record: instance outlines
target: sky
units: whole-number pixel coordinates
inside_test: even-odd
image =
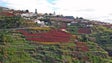
[[[28,9],[29,11],[34,12],[36,8],[39,14],[40,13],[53,13],[55,10],[56,14],[60,14],[61,16],[61,14],[65,16],[71,16],[78,17],[82,17],[86,19],[95,20],[107,22],[112,23],[112,4],[111,2],[112,0],[0,0],[0,6],[2,6],[18,10],[24,10]]]

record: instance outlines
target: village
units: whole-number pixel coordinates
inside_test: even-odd
[[[112,51],[111,47],[112,35],[112,24],[99,21],[85,19],[82,17],[66,16],[60,15],[56,15],[55,11],[51,13],[43,13],[45,14],[39,13],[37,9],[34,10],[34,12],[30,12],[29,10],[17,10],[6,8],[2,8],[1,6],[0,11],[0,63],[53,63],[51,62],[56,63],[111,63],[112,61]]]

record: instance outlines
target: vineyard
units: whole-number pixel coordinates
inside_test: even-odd
[[[23,35],[26,39],[27,40],[32,41],[45,42],[69,42],[72,36],[72,35],[63,31],[59,30],[52,30],[48,32],[45,32],[41,33],[43,32],[39,33],[34,33],[28,32],[25,30],[18,30],[19,32],[23,34]],[[74,37],[74,39],[75,39],[75,38]]]
[[[71,40],[72,35],[69,33],[63,31],[57,30],[50,30],[46,32],[36,33],[38,32],[32,33],[30,32],[34,32],[32,31],[27,29],[21,29],[23,30],[19,30],[5,31],[0,34],[0,37],[2,37],[1,41],[3,44],[4,45],[0,45],[0,58],[1,63],[53,63],[51,62],[58,63],[88,63],[86,62],[93,63],[107,63],[111,60],[107,60],[109,59],[108,53],[106,52],[96,44],[93,42],[80,42],[74,40],[76,39],[75,37],[73,42],[73,40]],[[38,37],[42,37],[47,38],[47,39],[41,39]],[[46,41],[50,38],[53,40],[48,40],[48,42]],[[2,33],[5,33],[5,35],[2,35]],[[48,37],[45,36],[47,35]],[[28,39],[29,38],[31,39]],[[34,39],[35,38],[37,39]],[[68,38],[70,39],[67,39]],[[56,39],[58,40],[55,40]]]

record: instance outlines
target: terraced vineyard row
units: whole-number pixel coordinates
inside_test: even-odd
[[[78,62],[83,63],[109,63],[110,60],[109,59],[107,52],[106,52],[96,44],[93,42],[77,42],[73,41],[67,42],[61,42],[53,44],[48,44],[34,41],[30,41],[25,39],[24,35],[20,34],[22,33],[17,32],[17,30],[12,30],[14,31],[8,31],[1,37],[3,37],[2,41],[5,43],[2,45],[0,45],[1,49],[0,47],[0,55],[1,53],[0,57],[1,59],[0,61],[3,63],[53,63],[51,62],[56,63],[80,63]]]

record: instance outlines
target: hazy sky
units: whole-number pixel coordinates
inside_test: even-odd
[[[36,8],[38,11],[38,13],[53,13],[55,10],[56,14],[70,15],[71,17],[71,15],[75,17],[77,16],[86,18],[86,19],[101,20],[99,21],[111,22],[112,24],[112,9],[111,5],[112,7],[112,2],[111,2],[112,0],[0,0],[0,6],[3,6],[15,9],[19,9],[22,10],[22,9],[24,10],[29,9],[30,11],[34,11]]]

